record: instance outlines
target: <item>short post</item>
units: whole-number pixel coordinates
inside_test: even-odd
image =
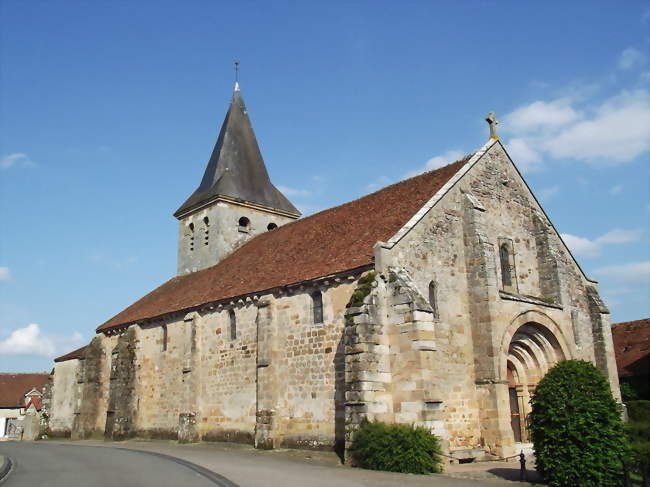
[[[526,460],[525,455],[522,450],[519,456],[520,466],[520,481],[526,481]]]

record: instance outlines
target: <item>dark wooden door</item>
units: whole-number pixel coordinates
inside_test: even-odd
[[[521,442],[521,420],[520,416],[519,403],[516,388],[509,388],[510,407],[511,415],[511,425],[513,430],[515,442]]]

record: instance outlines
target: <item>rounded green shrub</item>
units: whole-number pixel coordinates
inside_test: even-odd
[[[589,362],[575,360],[561,361],[540,381],[531,400],[532,406],[530,429],[535,451],[537,470],[548,485],[556,487],[601,487],[621,485],[622,473],[622,456],[626,449],[625,435],[619,406],[613,398],[609,384],[603,375]]]
[[[442,472],[442,462],[439,439],[428,430],[422,427],[417,427],[409,425],[391,424],[363,421],[356,432],[351,447],[351,454],[354,465],[362,468],[395,472],[420,474],[437,473]]]

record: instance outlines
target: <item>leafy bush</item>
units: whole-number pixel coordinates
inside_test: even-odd
[[[367,469],[419,474],[438,473],[442,471],[442,459],[439,455],[441,452],[438,438],[425,428],[408,425],[392,424],[364,421],[356,432],[351,447],[352,460],[355,465]]]
[[[532,407],[530,430],[536,455],[537,469],[545,482],[554,487],[604,487],[621,485],[622,455],[626,450],[625,436],[618,406],[613,397],[607,380],[591,363],[577,360],[560,361],[540,382],[531,401]]]
[[[641,422],[650,422],[650,401],[646,400],[639,400],[637,401],[630,401],[626,403],[628,415],[630,421]]]
[[[369,295],[372,290],[372,285],[376,278],[376,273],[372,271],[366,274],[359,279],[357,284],[358,286],[356,290],[353,293],[347,307],[357,307],[362,305],[365,298]]]

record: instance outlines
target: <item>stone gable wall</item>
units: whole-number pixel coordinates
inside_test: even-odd
[[[484,447],[497,454],[508,453],[511,446],[506,437],[511,434],[509,416],[502,413],[508,406],[505,361],[509,343],[502,343],[517,316],[533,311],[540,314],[540,320],[550,322],[572,358],[582,358],[599,363],[611,363],[605,327],[592,318],[595,307],[588,304],[587,293],[596,291],[594,285],[585,279],[564,247],[499,144],[494,144],[473,167],[403,238],[390,249],[379,249],[378,270],[386,279],[390,267],[405,269],[422,296],[428,297],[429,282],[436,282],[437,317],[433,317],[434,350],[417,352],[418,358],[409,359],[416,366],[399,371],[392,365],[395,421],[417,418],[417,422],[425,424],[426,411],[435,409],[446,426],[440,435],[449,439],[450,450]],[[515,287],[508,289],[503,288],[498,244],[508,239],[514,251]],[[595,360],[593,338],[596,327],[599,332],[603,360]],[[399,346],[401,333],[392,333],[398,341],[390,343],[395,365],[404,359],[402,349],[395,355],[394,347]],[[603,371],[610,377],[614,368],[602,366]],[[595,311],[601,322],[608,316]],[[613,389],[617,395],[617,384],[613,382]],[[413,319],[405,315],[405,323]],[[409,374],[418,380],[408,380]]]

